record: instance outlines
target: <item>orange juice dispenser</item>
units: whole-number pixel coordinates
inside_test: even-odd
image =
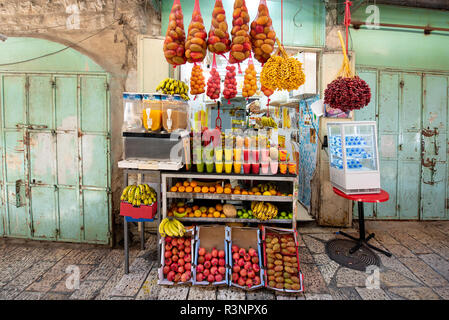
[[[162,105],[161,96],[159,95],[143,94],[143,124],[146,130],[152,132],[157,132],[161,130],[162,126]]]

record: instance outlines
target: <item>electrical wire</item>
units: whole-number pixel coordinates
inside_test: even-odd
[[[53,52],[42,55],[37,57],[31,58],[24,60],[13,62],[8,63],[0,64],[0,67],[13,65],[20,64],[33,61],[40,59],[60,53],[70,48],[72,48],[87,40],[96,36],[112,26],[118,22],[119,21],[114,21],[114,22],[95,33],[71,45],[69,45],[63,48]]]

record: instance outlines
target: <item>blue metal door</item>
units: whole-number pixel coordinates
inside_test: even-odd
[[[377,120],[378,128],[379,150],[382,188],[390,193],[390,200],[385,203],[374,205],[366,205],[367,218],[380,219],[449,219],[448,196],[448,161],[447,144],[449,140],[447,135],[448,113],[448,75],[433,75],[420,72],[407,72],[362,68],[357,72],[370,85],[372,92],[372,101],[368,106],[361,110],[355,112],[355,119],[360,120]]]
[[[1,149],[3,157],[1,175],[2,206],[0,227],[2,236],[19,237],[32,239],[109,244],[111,239],[110,148],[110,122],[108,80],[107,74],[7,73],[0,73],[1,107]]]

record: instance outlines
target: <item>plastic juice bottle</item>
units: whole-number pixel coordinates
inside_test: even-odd
[[[265,148],[261,150],[261,161],[264,162],[269,162],[270,160],[270,156],[269,152],[270,150],[266,148]]]
[[[223,171],[223,166],[224,166],[223,162],[219,161],[221,162],[215,162],[215,167],[216,173],[222,173]]]
[[[200,162],[202,163],[198,163],[196,164],[197,170],[197,172],[201,172],[200,173],[204,172],[204,162]]]
[[[223,149],[221,148],[216,148],[214,149],[215,153],[215,161],[222,162],[223,160]]]
[[[237,161],[241,161],[242,151],[242,149],[240,148],[235,148],[234,151],[234,160]]]
[[[232,169],[233,163],[231,160],[230,162],[226,162],[224,163],[225,171],[228,174],[232,173]]]
[[[214,169],[214,162],[212,161],[208,162],[210,161],[206,161],[205,163],[206,165],[206,169],[207,173],[213,173]]]
[[[252,163],[251,165],[252,169],[252,173],[255,174],[259,174],[260,164],[259,162],[255,163]]]
[[[294,162],[289,162],[288,165],[288,170],[290,174],[296,174],[296,163]]]
[[[255,149],[254,149],[251,151],[252,155],[252,159],[253,163],[259,163],[259,154],[260,154],[259,150]]]
[[[249,151],[249,149],[245,149],[243,150],[244,156],[244,160],[245,162],[249,162],[250,149]]]
[[[251,163],[243,163],[243,168],[244,174],[250,174],[251,168]]]
[[[233,159],[232,160],[233,154],[233,149],[231,148],[227,148],[224,150],[225,154],[225,161],[232,161]]]
[[[240,161],[236,161],[235,163],[234,161],[234,173],[236,174],[240,174],[242,169],[242,163]]]
[[[281,174],[286,174],[287,172],[287,163],[285,162],[280,162],[279,165],[279,170]]]
[[[261,165],[261,170],[262,174],[268,174],[269,168],[269,163],[267,162],[262,162]]]

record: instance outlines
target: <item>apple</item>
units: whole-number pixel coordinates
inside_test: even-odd
[[[203,256],[207,253],[206,252],[205,248],[199,248],[199,251],[198,252],[199,256]]]
[[[205,278],[210,274],[210,270],[209,269],[205,269],[203,273]]]
[[[178,269],[178,273],[182,273],[181,274],[185,272],[185,270],[183,266],[179,266]]]
[[[219,267],[218,269],[218,273],[224,275],[226,272],[226,268],[224,267]]]
[[[250,289],[251,288],[253,284],[253,280],[251,279],[247,279],[246,282],[246,287],[247,285]]]
[[[167,280],[169,281],[173,281],[175,276],[175,271],[171,270],[173,271],[170,271],[167,275]]]
[[[177,261],[178,265],[183,266],[185,265],[185,263],[184,259],[180,259]]]
[[[247,275],[247,270],[243,269],[241,269],[240,272],[240,276],[242,277],[246,277]]]
[[[186,247],[190,247],[191,243],[190,239],[186,239],[184,243],[184,244]]]
[[[181,273],[176,273],[173,281],[175,282],[179,282],[181,279]]]
[[[246,254],[246,250],[244,248],[240,248],[238,252],[241,257],[242,255],[242,257]]]
[[[253,256],[251,260],[253,264],[258,264],[259,262],[259,258],[257,256]]]
[[[213,249],[211,253],[212,257],[216,258],[217,256],[218,258],[218,250],[214,248]]]
[[[184,252],[187,254],[189,254],[191,251],[191,247],[189,246],[187,246],[184,248]]]
[[[238,253],[234,253],[232,257],[233,257],[234,261],[237,261],[240,257],[240,256]]]
[[[252,268],[255,272],[259,272],[260,270],[260,268],[258,264],[254,264],[253,263]]]
[[[187,273],[183,273],[181,276],[181,282],[185,282],[189,280],[190,278],[190,277]]]
[[[205,256],[206,261],[209,261],[213,258],[212,257],[211,253],[206,253]]]
[[[176,247],[172,249],[172,253],[173,255],[177,255],[179,251],[178,250]]]
[[[172,246],[171,243],[166,243],[165,246],[165,250],[167,251],[171,251],[172,250]]]
[[[244,261],[248,261],[247,262],[251,260],[251,256],[247,253],[243,256]]]
[[[212,275],[216,275],[218,272],[218,268],[216,266],[212,266],[210,270],[210,271]]]
[[[184,261],[187,263],[191,262],[191,258],[190,254],[186,254],[184,257]]]
[[[249,261],[245,263],[244,268],[244,269],[248,271],[252,269],[252,266],[251,261],[250,263]]]
[[[165,258],[170,258],[172,256],[172,252],[170,251],[166,251],[164,255]]]
[[[178,244],[183,244],[185,242],[185,238],[179,238],[178,240]]]
[[[216,258],[212,258],[211,263],[213,266],[217,266],[218,264],[218,259]]]
[[[215,280],[215,276],[211,274],[209,274],[207,278],[207,281],[210,282],[214,282]]]
[[[249,270],[247,274],[248,278],[253,279],[256,275],[254,271],[255,270]]]
[[[198,258],[198,262],[199,264],[203,264],[205,261],[204,256],[199,256]]]
[[[166,275],[170,272],[170,266],[166,265],[167,266],[164,266],[163,270],[163,274]]]
[[[198,273],[196,276],[196,281],[200,282],[203,281],[204,277],[205,276],[201,273]]]
[[[180,243],[182,244],[178,244],[178,250],[183,251],[185,247],[184,244]]]
[[[185,256],[185,252],[184,251],[180,251],[178,255],[180,257],[178,258],[183,258]]]
[[[251,248],[248,250],[248,254],[252,257],[256,256],[257,255],[257,251],[253,248]]]
[[[215,281],[218,282],[222,281],[223,279],[223,278],[222,274],[219,274],[215,275]]]
[[[167,259],[165,259],[165,265],[171,266],[170,265],[172,264],[172,260],[169,258]]]
[[[204,270],[204,266],[201,264],[200,264],[196,267],[196,271],[200,273],[202,273]]]
[[[221,258],[225,258],[225,251],[224,250],[220,250],[218,253],[218,257]]]
[[[185,271],[190,271],[191,269],[191,263],[186,263],[184,266],[184,268],[187,270]]]
[[[236,265],[234,265],[233,268],[233,272],[238,273],[239,273],[241,269],[240,266]]]
[[[261,282],[260,278],[261,277],[255,276],[253,280],[253,284],[255,285],[259,285]]]
[[[170,267],[171,270],[173,271],[177,271],[178,267],[179,266],[175,263],[172,263]]]
[[[240,258],[237,263],[240,267],[244,267],[245,262],[243,258]]]
[[[210,269],[211,267],[211,262],[210,261],[206,261],[204,262],[204,266],[206,269]]]
[[[177,262],[179,258],[177,255],[173,255],[172,258],[173,262]]]
[[[177,246],[177,242],[178,243],[176,238],[173,238],[171,241],[172,246],[175,246],[173,247]]]
[[[239,284],[237,285],[244,286],[245,286],[246,280],[244,278],[240,277],[237,282]]]
[[[168,236],[166,237],[165,238],[165,242],[167,243],[171,243],[172,242],[172,238]]]
[[[226,262],[224,258],[220,258],[218,262],[218,265],[221,266],[225,266]]]

